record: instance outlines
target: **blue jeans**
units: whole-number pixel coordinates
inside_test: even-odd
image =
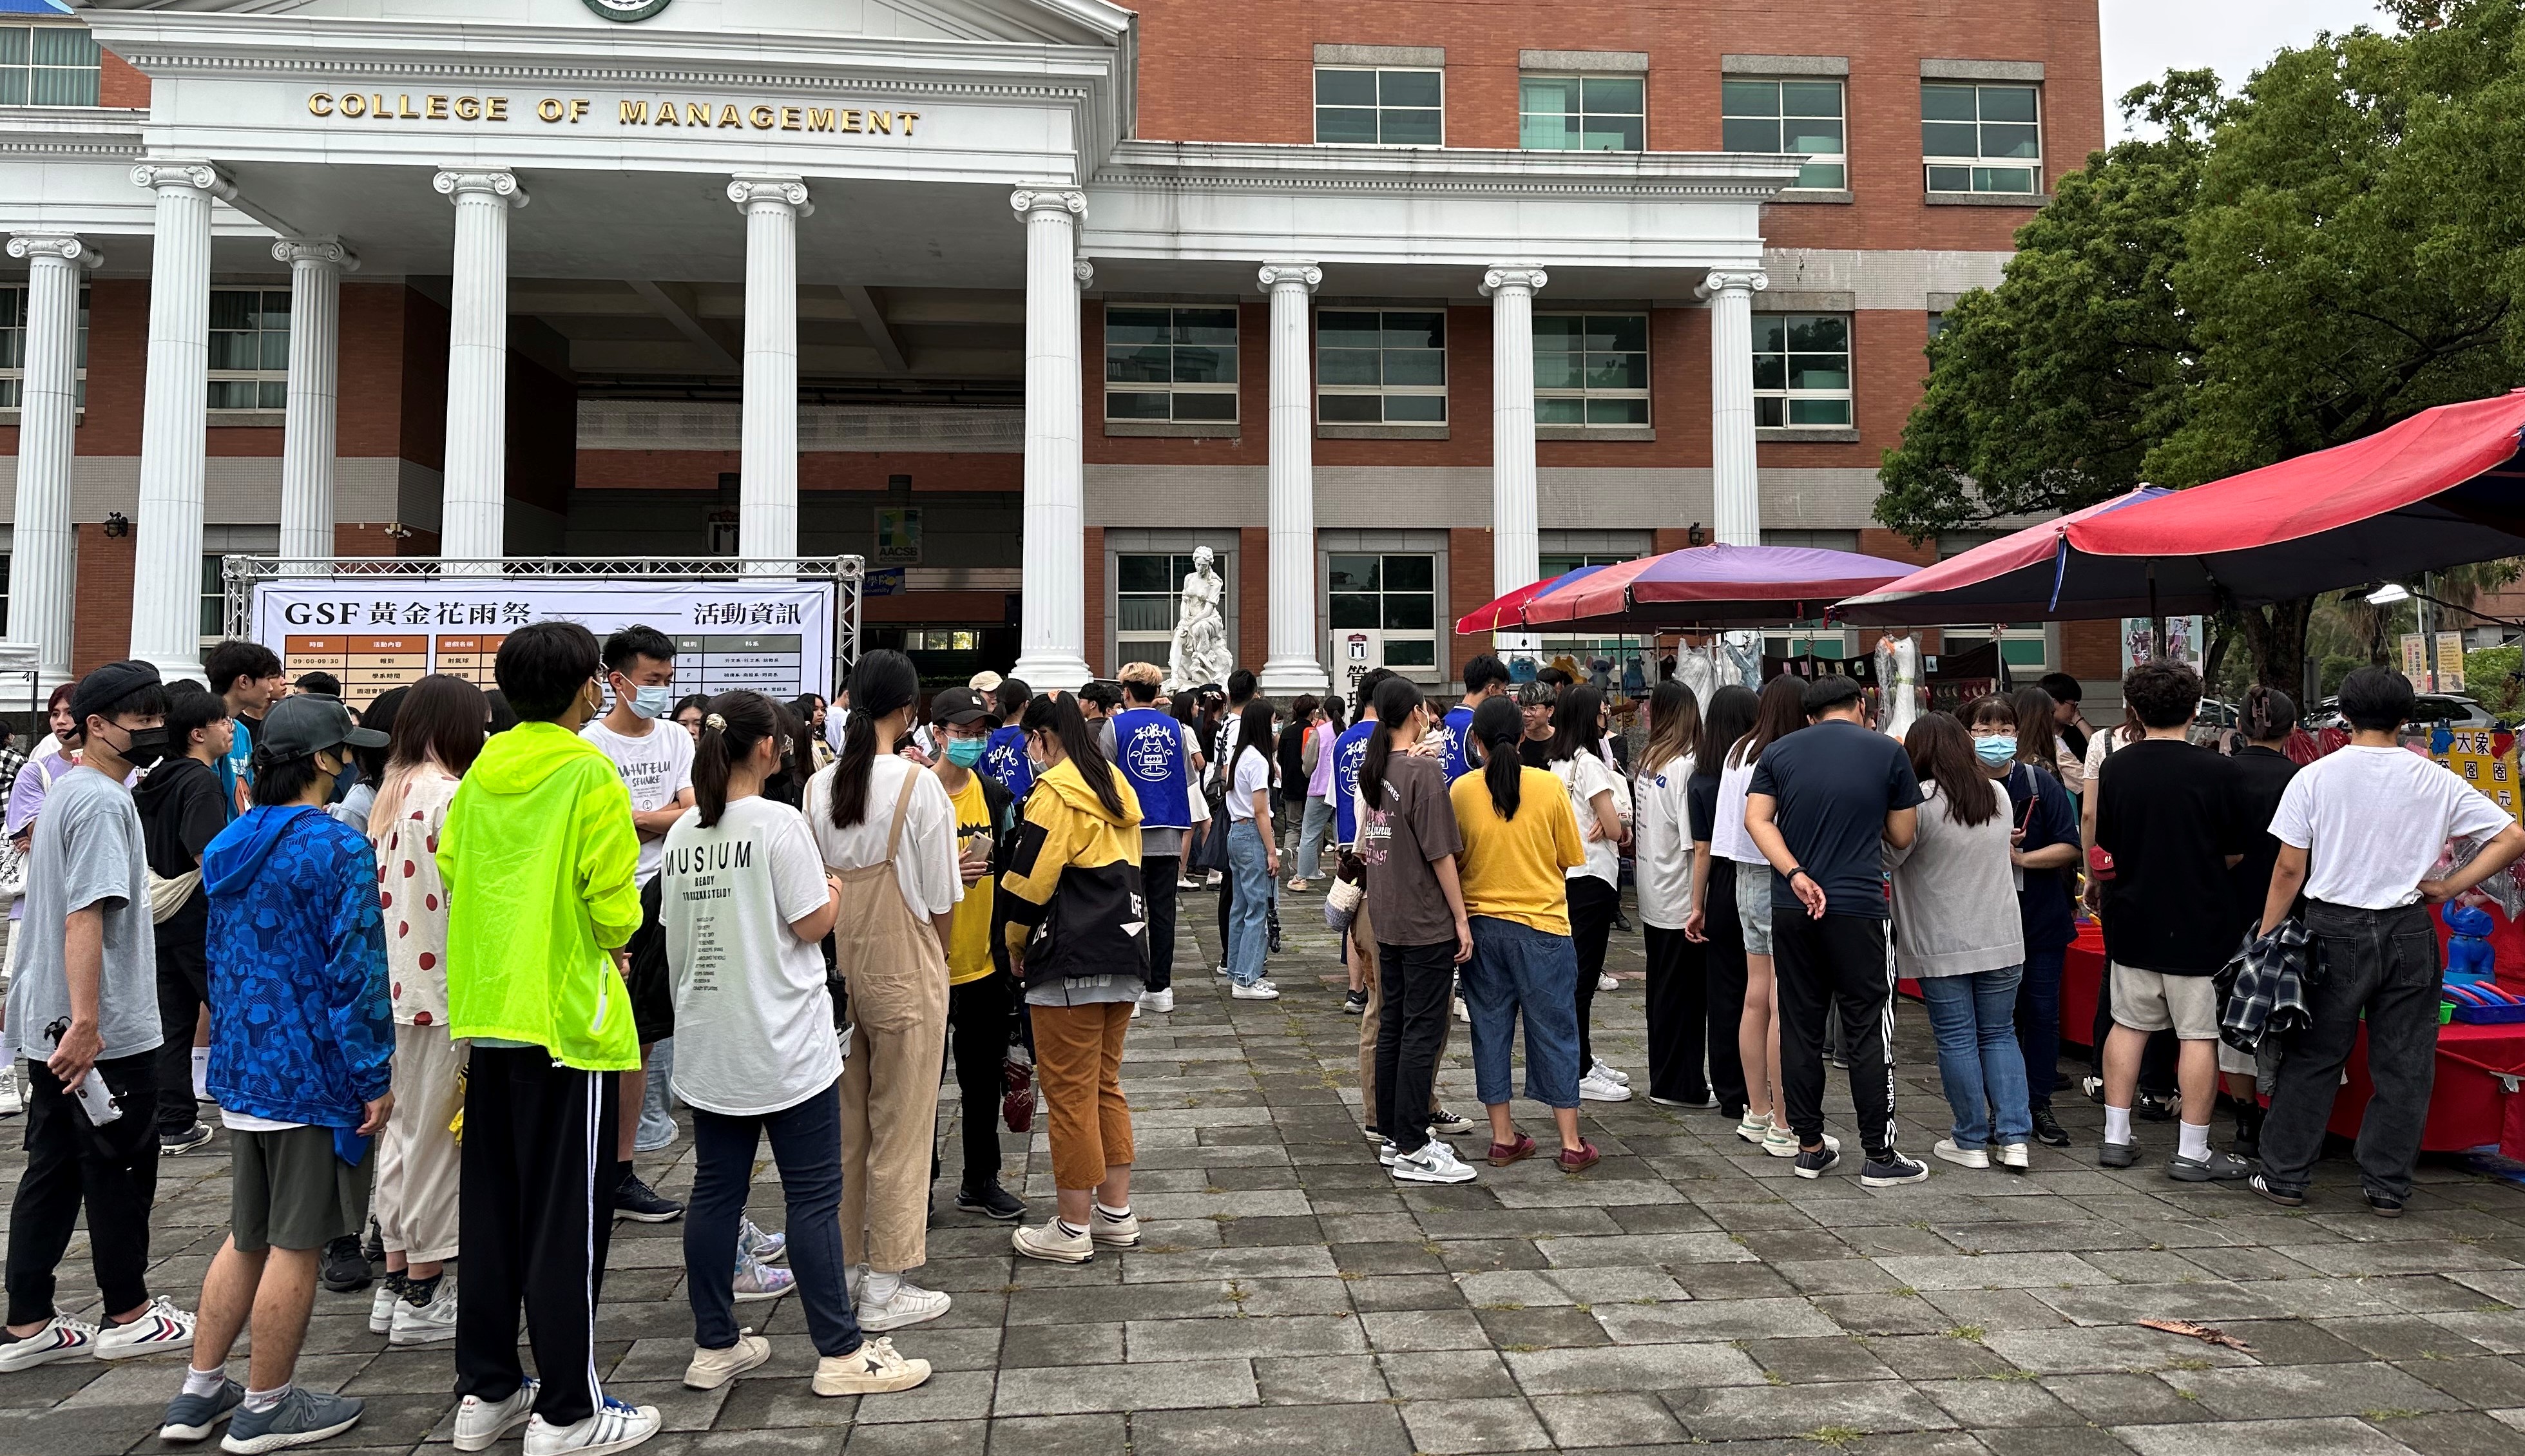
[[[1294,877],[1311,881],[1319,877],[1320,850],[1333,818],[1333,802],[1328,796],[1311,796],[1305,799],[1301,830],[1297,845]]]
[[[1936,1042],[1941,1079],[1954,1115],[1953,1141],[1962,1149],[1983,1148],[1992,1141],[1992,1116],[1995,1108],[1998,1143],[2025,1142],[2031,1131],[2026,1063],[2017,1042],[2014,1015],[2022,966],[1976,973],[1920,978],[1919,983]]]
[[[1579,1051],[1575,1001],[1577,965],[1572,939],[1492,916],[1469,916],[1475,953],[1460,975],[1472,1035],[1478,1099],[1486,1106],[1504,1105],[1511,1099],[1510,1050],[1520,1011],[1525,1029],[1526,1064],[1525,1095],[1554,1108],[1578,1107]]]
[[[1234,881],[1227,935],[1227,960],[1231,980],[1239,987],[1252,986],[1263,978],[1267,946],[1266,918],[1271,890],[1267,851],[1257,824],[1251,819],[1236,819],[1228,832],[1229,872]]]
[[[2046,949],[2029,949],[2016,1004],[2017,1033],[2024,1053],[2029,1106],[2050,1107],[2057,1083],[2057,1067],[2061,1026],[2060,997],[2066,947]]]
[[[709,1349],[728,1349],[739,1337],[732,1290],[738,1223],[752,1178],[758,1137],[767,1134],[786,1202],[789,1253],[810,1335],[820,1355],[845,1355],[861,1347],[862,1336],[846,1287],[838,1210],[842,1191],[839,1083],[796,1105],[762,1116],[732,1117],[694,1108],[696,1169],[683,1237],[689,1299],[695,1315],[695,1344]]]

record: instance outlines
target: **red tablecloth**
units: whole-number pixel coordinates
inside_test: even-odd
[[[2097,1007],[2104,992],[2105,968],[2104,942],[2100,925],[2092,920],[2079,921],[2076,939],[2065,950],[2060,999],[2062,1042],[2089,1049]]]

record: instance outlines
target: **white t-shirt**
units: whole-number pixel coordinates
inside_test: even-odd
[[[2305,894],[2314,900],[2351,907],[2381,910],[2417,901],[2417,885],[2430,872],[2451,837],[2492,833],[2515,821],[2493,801],[2436,762],[2402,748],[2377,748],[2350,745],[2302,768],[2289,781],[2269,829],[2281,842],[2309,851]]]
[[[1259,791],[1267,791],[1272,783],[1274,768],[1269,754],[1262,752],[1245,752],[1239,748],[1230,748],[1229,752],[1234,754],[1234,770],[1226,804],[1231,821],[1246,821],[1254,818],[1254,795]]]
[[[663,718],[650,721],[650,731],[642,737],[626,737],[607,727],[602,719],[592,720],[581,729],[580,737],[597,746],[616,766],[638,813],[665,808],[691,787],[691,766],[694,750],[694,738],[671,721]],[[661,837],[641,839],[635,881],[644,890],[660,871],[665,840]]]
[[[840,871],[863,868],[884,861],[887,839],[907,774],[917,778],[894,865],[899,887],[914,913],[926,919],[950,912],[964,895],[959,868],[958,820],[953,803],[935,774],[892,753],[872,758],[868,790],[862,822],[847,829],[835,827],[831,818],[831,787],[838,765],[819,771],[809,783],[802,806],[815,845],[825,864]]]
[[[1597,793],[1612,793],[1617,815],[1624,806],[1617,780],[1601,757],[1591,752],[1579,752],[1574,757],[1554,761],[1550,767],[1567,792],[1585,849],[1585,862],[1564,872],[1567,879],[1591,875],[1618,887],[1619,853],[1617,842],[1600,836],[1593,801]]]
[[[1687,752],[1642,774],[1635,784],[1635,884],[1643,922],[1663,930],[1681,930],[1691,909],[1691,871],[1694,847],[1689,824],[1688,783],[1694,772],[1695,756]]]
[[[1767,860],[1756,845],[1746,827],[1746,813],[1751,784],[1759,756],[1749,754],[1743,764],[1734,763],[1732,749],[1728,757],[1722,759],[1711,841],[1713,857],[1751,864],[1767,864]]]
[[[758,1116],[794,1106],[834,1084],[842,1069],[822,957],[816,943],[801,941],[788,927],[824,907],[828,895],[822,864],[798,811],[759,796],[729,803],[717,826],[703,828],[698,807],[688,810],[663,840],[662,920],[674,998],[676,1042],[672,1091],[693,1106],[727,1116]]]

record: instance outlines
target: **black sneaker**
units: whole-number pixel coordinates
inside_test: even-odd
[[[2055,1147],[2062,1147],[2070,1145],[2072,1139],[2056,1120],[2048,1104],[2033,1108],[2031,1114],[2032,1129],[2037,1139],[2045,1144]]]
[[[684,1212],[684,1205],[663,1196],[650,1188],[634,1173],[626,1173],[622,1182],[615,1191],[613,1209],[619,1217],[644,1223],[664,1223],[679,1218]]]
[[[1795,1156],[1794,1171],[1799,1178],[1811,1180],[1819,1178],[1836,1167],[1841,1158],[1838,1147],[1828,1141],[1822,1144],[1812,1148],[1801,1148]]]
[[[1862,1168],[1860,1183],[1864,1188],[1883,1188],[1922,1182],[1929,1178],[1930,1170],[1922,1163],[1910,1159],[1889,1147],[1882,1155],[1871,1155]]]
[[[372,1214],[368,1221],[366,1239],[363,1245],[364,1256],[372,1264],[383,1263],[386,1257],[386,1251],[383,1244],[381,1227]]]
[[[962,1188],[956,1196],[956,1206],[961,1210],[979,1213],[999,1222],[1015,1222],[1023,1219],[1027,1205],[993,1181],[978,1187]]]
[[[2267,1200],[2282,1207],[2293,1208],[2301,1207],[2306,1202],[2303,1190],[2291,1190],[2279,1188],[2269,1183],[2263,1174],[2253,1174],[2248,1182],[2248,1186]]]
[[[1368,999],[1364,990],[1347,992],[1341,1009],[1346,1015],[1363,1015]]]
[[[2137,1118],[2154,1122],[2164,1122],[2177,1118],[2180,1108],[2180,1095],[2159,1096],[2142,1092],[2136,1095],[2133,1111]]]
[[[173,1135],[161,1134],[160,1150],[162,1156],[179,1156],[198,1148],[212,1141],[212,1131],[205,1125],[197,1121],[188,1128]]]
[[[2364,1196],[2373,1215],[2383,1218],[2401,1218],[2405,1210],[2404,1200],[2369,1190]]]
[[[326,1289],[340,1294],[368,1288],[373,1280],[371,1268],[362,1253],[360,1239],[355,1236],[345,1236],[328,1240],[322,1254],[321,1281]]]

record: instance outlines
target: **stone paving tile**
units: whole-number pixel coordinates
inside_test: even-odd
[[[941,1206],[918,1282],[956,1296],[945,1319],[893,1334],[939,1372],[921,1390],[833,1401],[808,1392],[814,1355],[796,1300],[747,1307],[744,1318],[774,1339],[772,1362],[718,1392],[681,1388],[690,1336],[678,1226],[619,1226],[599,1317],[599,1366],[614,1392],[659,1404],[668,1420],[655,1456],[1113,1456],[1525,1451],[1896,1456],[2492,1456],[2525,1448],[2525,1192],[2432,1159],[2408,1218],[2390,1224],[2367,1216],[2346,1163],[2325,1164],[2307,1208],[2284,1214],[2229,1189],[2170,1185],[2151,1162],[2123,1173],[2091,1165],[2101,1113],[2073,1096],[2057,1107],[2080,1141],[2018,1178],[1936,1166],[1927,1185],[1867,1191],[1847,1174],[1809,1183],[1737,1139],[1713,1112],[1589,1102],[1582,1117],[1606,1161],[1575,1178],[1536,1160],[1445,1188],[1396,1186],[1375,1164],[1358,1126],[1357,1022],[1338,1012],[1340,978],[1312,905],[1285,904],[1280,1003],[1230,1003],[1207,964],[1213,923],[1197,896],[1185,914],[1177,1013],[1135,1023],[1126,1049],[1146,1243],[1073,1268],[1015,1259],[1006,1228]],[[370,1418],[326,1452],[444,1452],[453,1416],[447,1349],[390,1350],[366,1331],[366,1294],[321,1296],[300,1378],[369,1398]],[[0,1378],[0,1453],[58,1456],[155,1451],[154,1421],[178,1373],[173,1360],[51,1367]],[[225,1138],[162,1167],[152,1279],[188,1305],[225,1228]],[[1610,961],[1623,985],[1596,1001],[1602,1054],[1638,1075],[1644,1065],[1638,937],[1615,935]],[[1940,1115],[1924,1019],[1906,1006],[1897,1017],[1902,1104],[1925,1119]],[[1053,1191],[1041,1131],[1003,1139],[1008,1180],[1042,1215]],[[2253,1345],[2250,1354],[2133,1326],[2154,1316],[2210,1321]],[[1466,1038],[1455,1038],[1438,1083],[1442,1101],[1474,1112]],[[661,1189],[689,1189],[692,1146],[686,1138],[641,1164]],[[82,1237],[63,1268],[65,1308],[95,1313]],[[962,1113],[951,1080],[942,1102],[941,1146],[955,1159]],[[767,1173],[752,1198],[757,1221],[780,1227],[779,1195]],[[1548,1110],[1518,1101],[1520,1126],[1548,1129]],[[0,1145],[0,1187],[13,1181],[22,1154]],[[1905,1130],[1915,1153],[1938,1130],[1926,1122]]]

